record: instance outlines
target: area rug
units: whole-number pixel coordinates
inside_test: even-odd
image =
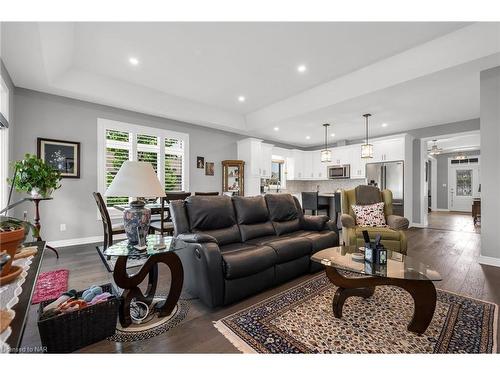
[[[68,291],[68,286],[69,270],[65,269],[62,269],[53,271],[41,273],[38,277],[35,287],[34,293],[31,304],[37,304],[44,301],[57,298],[64,292]]]
[[[102,246],[96,246],[97,251],[106,268],[110,272],[114,271],[115,264],[118,257],[114,256],[113,257],[109,257],[103,254]],[[127,262],[127,269],[138,267],[143,265],[149,257],[140,255],[138,256],[132,256],[128,257]]]
[[[117,342],[129,342],[146,340],[164,333],[178,325],[185,319],[189,311],[189,302],[184,300],[179,300],[173,311],[169,316],[160,318],[151,312],[142,324],[133,324],[128,327],[123,328],[118,321],[115,334],[106,340]]]
[[[322,273],[292,288],[215,322],[215,326],[238,350],[248,353],[495,353],[498,305],[438,290],[436,310],[432,322],[424,334],[420,335],[407,331],[406,327],[413,314],[413,301],[410,295],[401,288],[389,286],[377,287],[374,295],[367,299],[352,297],[345,302],[342,319],[334,318],[332,310],[332,299],[337,288]]]

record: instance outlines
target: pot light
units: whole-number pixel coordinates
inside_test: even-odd
[[[279,131],[279,127],[274,127],[274,129],[273,127],[274,131]]]
[[[135,57],[130,57],[129,59],[129,63],[134,66],[137,66],[139,64],[139,60]]]
[[[239,96],[238,99],[239,102],[245,102],[246,99],[245,96]]]
[[[297,67],[297,71],[300,73],[302,73],[306,72],[307,68],[305,65],[300,65]]]
[[[386,127],[389,125],[386,123],[382,123],[381,127],[382,125],[382,127]]]
[[[335,133],[331,133],[331,137],[335,137]]]
[[[304,137],[308,140],[312,137],[309,136]]]

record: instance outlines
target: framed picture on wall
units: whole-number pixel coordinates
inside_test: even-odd
[[[214,163],[212,162],[206,162],[205,165],[205,175],[210,176],[214,176]]]
[[[196,160],[197,166],[198,169],[203,169],[205,167],[204,158],[205,157],[197,156],[197,162]]]
[[[61,172],[61,177],[66,178],[80,178],[80,142],[75,142],[42,138],[37,138],[37,157],[41,159],[46,163],[55,169]]]

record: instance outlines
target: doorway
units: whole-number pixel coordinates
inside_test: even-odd
[[[455,160],[450,158],[449,163],[448,184],[449,188],[448,195],[448,206],[450,211],[466,212],[470,213],[472,210],[473,199],[479,191],[479,165],[466,162],[461,164],[462,160]],[[471,159],[466,159],[463,161],[467,161]],[[461,163],[453,163],[458,161]]]

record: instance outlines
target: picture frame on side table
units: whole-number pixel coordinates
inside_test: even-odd
[[[37,138],[37,157],[43,160],[47,164],[61,173],[61,177],[66,178],[80,178],[80,142],[76,142],[43,138]]]

